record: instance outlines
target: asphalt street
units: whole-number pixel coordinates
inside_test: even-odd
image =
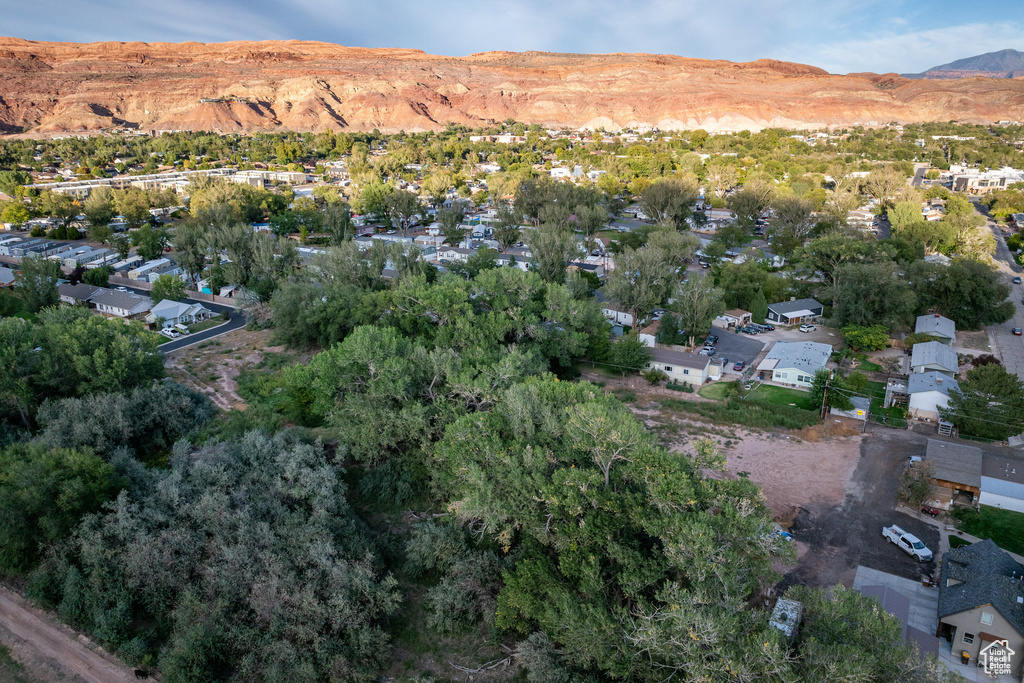
[[[1024,270],[1013,261],[1001,231],[979,205],[975,204],[976,208],[985,216],[988,224],[996,239],[996,266],[1011,288],[1010,299],[1016,307],[1015,315],[1009,320],[1000,324],[987,326],[988,335],[994,352],[1001,358],[1004,368],[1024,379],[1024,336],[1016,336],[1011,333],[1013,328],[1024,328],[1024,306],[1021,301],[1024,296],[1024,286],[1010,283],[1013,276],[1024,276]]]

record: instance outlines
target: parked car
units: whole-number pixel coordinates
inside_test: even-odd
[[[758,334],[758,330],[756,328],[749,326],[740,327],[738,331],[750,335],[754,335]]]
[[[1022,336],[1022,328],[1013,328],[1012,330],[1012,334],[1016,336]]]
[[[1012,282],[1015,284],[1021,284],[1022,280],[1021,276],[1014,276]]]
[[[707,357],[713,356],[716,350],[715,348],[703,348],[699,353],[700,356],[709,356]]]
[[[123,286],[119,286],[115,288],[115,291],[123,292],[127,293],[128,291],[129,290],[125,287]]]
[[[815,330],[816,326],[812,324],[802,324],[799,328],[800,332],[808,333]]]
[[[712,334],[707,337],[705,345],[708,346],[714,346],[719,340],[719,335]]]
[[[705,269],[709,269],[710,267],[710,263],[701,260],[700,264],[701,268]]]
[[[737,361],[733,366],[733,370],[736,371],[741,371],[743,370],[745,366],[745,362],[743,361]]]
[[[882,534],[888,541],[897,545],[898,547],[909,555],[916,557],[918,561],[925,562],[930,561],[933,556],[931,551],[915,536],[905,531],[898,526],[894,525],[888,527],[883,527]]]
[[[190,333],[188,327],[180,323],[174,325],[173,329],[177,331],[182,335],[186,335]]]
[[[160,333],[172,339],[177,338],[181,336],[179,332],[171,328],[164,328],[160,330]]]

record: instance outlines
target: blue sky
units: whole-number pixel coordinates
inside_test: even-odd
[[[350,46],[419,48],[433,54],[462,55],[490,50],[580,52],[646,52],[740,61],[773,58],[813,64],[834,72],[914,72],[965,57],[1006,48],[1024,49],[1024,4],[1017,0],[958,2],[950,0],[633,0],[626,2],[603,0],[167,0],[0,0],[0,34],[36,40],[97,41],[202,41],[277,39],[321,40]]]

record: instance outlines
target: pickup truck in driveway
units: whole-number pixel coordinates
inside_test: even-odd
[[[926,562],[932,559],[932,552],[915,536],[905,531],[899,527],[895,525],[887,527],[883,527],[882,534],[889,542],[895,544],[906,553],[917,558],[920,562]]]

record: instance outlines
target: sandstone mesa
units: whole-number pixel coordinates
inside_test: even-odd
[[[489,52],[460,57],[433,56],[417,50],[350,48],[327,43],[292,41],[202,43],[50,43],[0,37],[0,132],[42,135],[96,131],[127,124],[146,130],[198,130],[224,132],[353,130],[414,131],[440,129],[450,122],[474,127],[508,119],[554,127],[616,128],[643,125],[669,130],[702,128],[711,132],[778,127],[810,129],[890,122],[1024,120],[1024,79],[911,80],[895,74],[833,75],[811,66],[771,60],[737,63],[648,54],[582,54]]]

